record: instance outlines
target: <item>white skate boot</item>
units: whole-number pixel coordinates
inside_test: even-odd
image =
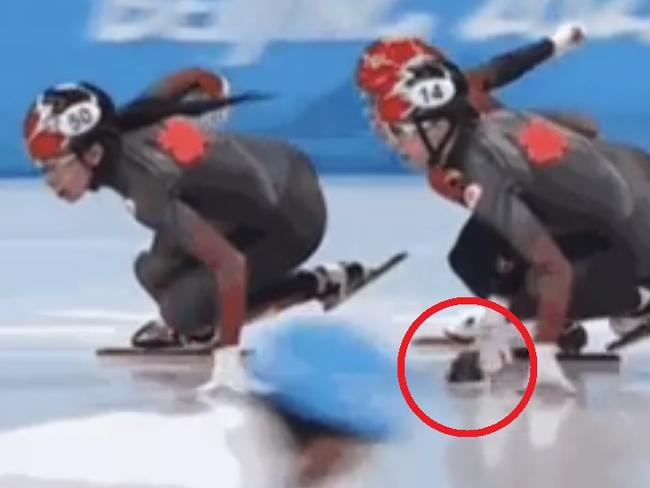
[[[607,350],[611,352],[619,350],[624,347],[635,343],[649,336],[650,336],[650,291],[644,287],[639,287],[639,307],[634,313],[626,317],[614,317],[609,320],[609,324],[611,329],[618,338],[607,345]]]
[[[474,342],[479,334],[480,313],[474,314],[464,318],[457,323],[443,328],[443,333],[447,339],[454,343],[466,345]]]
[[[468,345],[474,343],[480,332],[480,325],[484,312],[480,311],[466,317],[457,323],[444,328],[443,332],[446,338],[452,342],[457,344]],[[576,355],[578,355],[587,344],[587,333],[583,326],[579,321],[567,322],[567,323],[558,341],[558,345],[561,352]],[[525,347],[525,344],[520,335],[516,334],[512,342],[512,348],[518,348]],[[533,338],[536,332],[536,323],[533,321],[528,321],[524,324]]]
[[[318,267],[313,271],[318,280],[318,300],[320,300],[326,310],[333,308],[341,302],[345,300],[350,293],[358,288],[358,286],[364,282],[367,274],[367,270],[360,262],[341,262],[337,263],[324,265]]]

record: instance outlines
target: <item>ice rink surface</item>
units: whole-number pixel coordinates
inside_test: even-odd
[[[131,221],[123,203],[113,194],[101,193],[73,207],[58,202],[35,181],[0,182],[0,420],[0,488],[127,488],[280,487],[286,458],[271,447],[265,416],[228,399],[208,401],[195,395],[195,387],[209,378],[210,359],[142,360],[101,360],[94,356],[95,347],[124,344],[132,330],[155,313],[151,304],[132,278],[131,260],[148,242],[149,234]],[[538,390],[524,413],[504,431],[478,439],[453,439],[424,426],[404,407],[407,434],[393,444],[375,448],[356,469],[329,482],[325,487],[376,488],[520,488],[646,488],[650,483],[650,346],[642,343],[624,354],[619,368],[594,364],[566,365],[580,390],[576,398],[562,398]],[[463,222],[463,212],[435,198],[420,179],[410,178],[325,178],[330,214],[330,232],[313,262],[360,258],[372,264],[403,248],[412,252],[410,260],[335,313],[356,323],[394,355],[408,326],[424,309],[443,299],[467,293],[447,269],[445,256]],[[408,350],[409,382],[414,398],[428,415],[455,428],[474,428],[488,425],[506,415],[520,399],[515,390],[526,378],[526,366],[522,364],[489,391],[475,393],[450,390],[443,380],[449,352]],[[593,326],[590,348],[596,349],[611,337],[604,323]],[[273,323],[247,330],[245,341],[252,341]],[[307,307],[291,312],[293,316],[313,315],[318,309]],[[427,321],[421,333],[435,335],[437,325]]]

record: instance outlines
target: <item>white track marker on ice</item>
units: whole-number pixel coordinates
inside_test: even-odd
[[[250,420],[251,413],[246,417],[235,409],[215,406],[211,410],[193,415],[164,415],[151,412],[131,412],[105,413],[80,418],[56,420],[0,433],[0,480],[12,477],[26,481],[11,484],[0,481],[0,486],[94,486],[164,487],[211,488],[218,486],[226,488],[242,486],[241,460],[230,446],[229,437],[231,430],[237,435],[244,430],[240,428],[232,429],[232,425]],[[194,447],[197,451],[191,456],[178,456],[178,445]],[[259,445],[264,439],[250,436],[246,445]],[[268,441],[259,449],[273,449]]]
[[[44,311],[38,312],[38,315],[44,317],[77,321],[109,322],[112,323],[127,323],[133,325],[137,325],[146,322],[155,316],[155,312],[147,313],[141,313],[125,312],[112,310],[90,309],[69,309],[63,310]]]
[[[0,326],[0,337],[9,337],[18,338],[35,337],[39,338],[54,337],[68,337],[72,336],[85,337],[92,335],[95,336],[101,335],[102,336],[113,335],[119,332],[116,327],[98,326],[93,324],[89,324],[85,326],[70,326],[44,325],[10,326],[11,327]]]

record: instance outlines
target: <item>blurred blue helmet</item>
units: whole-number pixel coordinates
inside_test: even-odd
[[[384,353],[348,324],[340,321],[329,321],[309,319],[299,319],[268,330],[250,356],[249,363],[250,374],[260,387],[258,395],[269,400],[273,405],[284,413],[295,416],[304,421],[317,423],[329,429],[353,436],[374,440],[384,439],[396,432],[399,417],[404,413],[404,403],[400,393],[396,373],[396,361]]]

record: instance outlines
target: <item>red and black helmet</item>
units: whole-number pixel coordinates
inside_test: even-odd
[[[380,97],[392,91],[395,85],[399,81],[401,70],[407,66],[419,63],[424,60],[441,61],[446,59],[444,54],[439,50],[429,45],[420,39],[412,37],[381,38],[366,48],[359,61],[356,74],[357,85],[363,94],[371,98]]]
[[[364,52],[359,63],[356,76],[358,86],[369,102],[376,107],[374,111],[381,121],[388,124],[413,122],[413,117],[432,117],[441,112],[453,109],[457,101],[466,97],[468,89],[468,85],[464,75],[440,50],[429,45],[417,38],[381,39],[368,47]]]
[[[464,73],[439,50],[416,38],[382,39],[368,47],[362,56],[356,75],[358,85],[371,107],[370,112],[374,116],[373,125],[386,127],[392,133],[405,131],[418,133],[429,150],[432,162],[437,160],[440,153],[440,148],[434,148],[426,133],[426,128],[428,124],[445,118],[453,129],[469,119],[475,119],[477,115],[468,100],[468,83]],[[447,143],[453,131],[449,129],[448,136],[441,141],[443,145]]]
[[[115,107],[109,96],[97,87],[87,82],[61,84],[44,90],[30,107],[24,120],[23,129],[23,136],[27,151],[31,159],[36,163],[63,155],[67,153],[79,151],[99,138],[100,134],[115,121]]]

